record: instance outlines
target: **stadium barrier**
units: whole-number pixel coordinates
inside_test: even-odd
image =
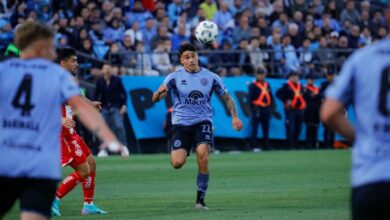
[[[172,98],[170,97],[157,103],[153,103],[151,99],[154,92],[163,81],[164,77],[123,76],[122,81],[128,96],[127,102],[128,116],[136,138],[138,140],[144,139],[161,138],[165,137],[163,129],[163,124],[166,116],[167,110],[172,104]],[[250,109],[247,98],[249,85],[255,78],[243,76],[244,77],[230,77],[222,78],[238,108],[239,115],[244,124],[244,129],[239,132],[233,131],[231,123],[231,118],[228,111],[225,107],[223,101],[218,95],[214,94],[212,98],[211,103],[215,113],[213,117],[213,121],[215,128],[215,136],[221,138],[245,138],[249,137],[251,128],[250,125]],[[276,102],[276,108],[272,115],[270,126],[270,139],[286,139],[285,130],[284,110],[282,102],[275,97],[275,92],[287,81],[282,79],[267,79],[270,85]],[[319,140],[322,140],[323,128],[322,125],[318,133]],[[301,134],[301,140],[304,140],[306,127],[304,125]],[[347,115],[352,120],[354,120],[354,115],[350,109]],[[261,128],[257,136],[262,137]],[[304,80],[300,81],[305,84]],[[317,84],[321,83],[318,80]]]

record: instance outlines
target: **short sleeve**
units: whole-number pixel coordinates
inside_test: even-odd
[[[327,98],[331,98],[339,101],[345,105],[343,106],[348,106],[352,101],[354,82],[354,77],[356,69],[355,63],[357,59],[351,59],[347,60],[342,69],[340,74],[324,93]]]
[[[167,86],[168,90],[172,89],[172,88],[175,83],[174,73],[172,73],[168,75],[164,80],[162,84]]]
[[[221,79],[218,75],[215,74],[214,76],[213,83],[213,90],[220,96],[226,95],[224,94],[228,93],[228,91],[226,87],[223,83]]]
[[[64,70],[61,70],[60,81],[60,86],[62,102],[64,103],[68,101],[71,97],[75,96],[80,95],[80,90],[78,86],[77,86],[75,82],[72,78],[71,74]]]

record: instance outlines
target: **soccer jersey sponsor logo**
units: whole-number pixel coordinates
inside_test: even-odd
[[[187,85],[187,81],[186,80],[182,80],[181,83],[181,85]]]
[[[196,90],[194,90],[189,93],[188,98],[185,99],[185,104],[196,105],[202,105],[206,104],[206,100],[205,100],[203,95],[200,91]]]

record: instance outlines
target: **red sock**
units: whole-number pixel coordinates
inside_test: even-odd
[[[60,199],[62,198],[75,188],[74,187],[78,184],[78,183],[83,181],[83,179],[81,175],[77,172],[73,172],[63,180],[56,193],[56,197]]]
[[[83,186],[84,200],[85,203],[89,203],[93,202],[94,195],[95,183],[95,178],[96,174],[95,172],[91,172],[89,176],[83,181],[82,186]]]

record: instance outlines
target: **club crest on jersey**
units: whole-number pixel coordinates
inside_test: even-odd
[[[207,78],[202,78],[200,81],[201,85],[206,86],[207,86],[209,82]]]
[[[189,93],[188,98],[185,99],[185,104],[198,105],[202,105],[206,104],[206,100],[204,100],[202,92],[201,92],[197,90],[194,90]]]

